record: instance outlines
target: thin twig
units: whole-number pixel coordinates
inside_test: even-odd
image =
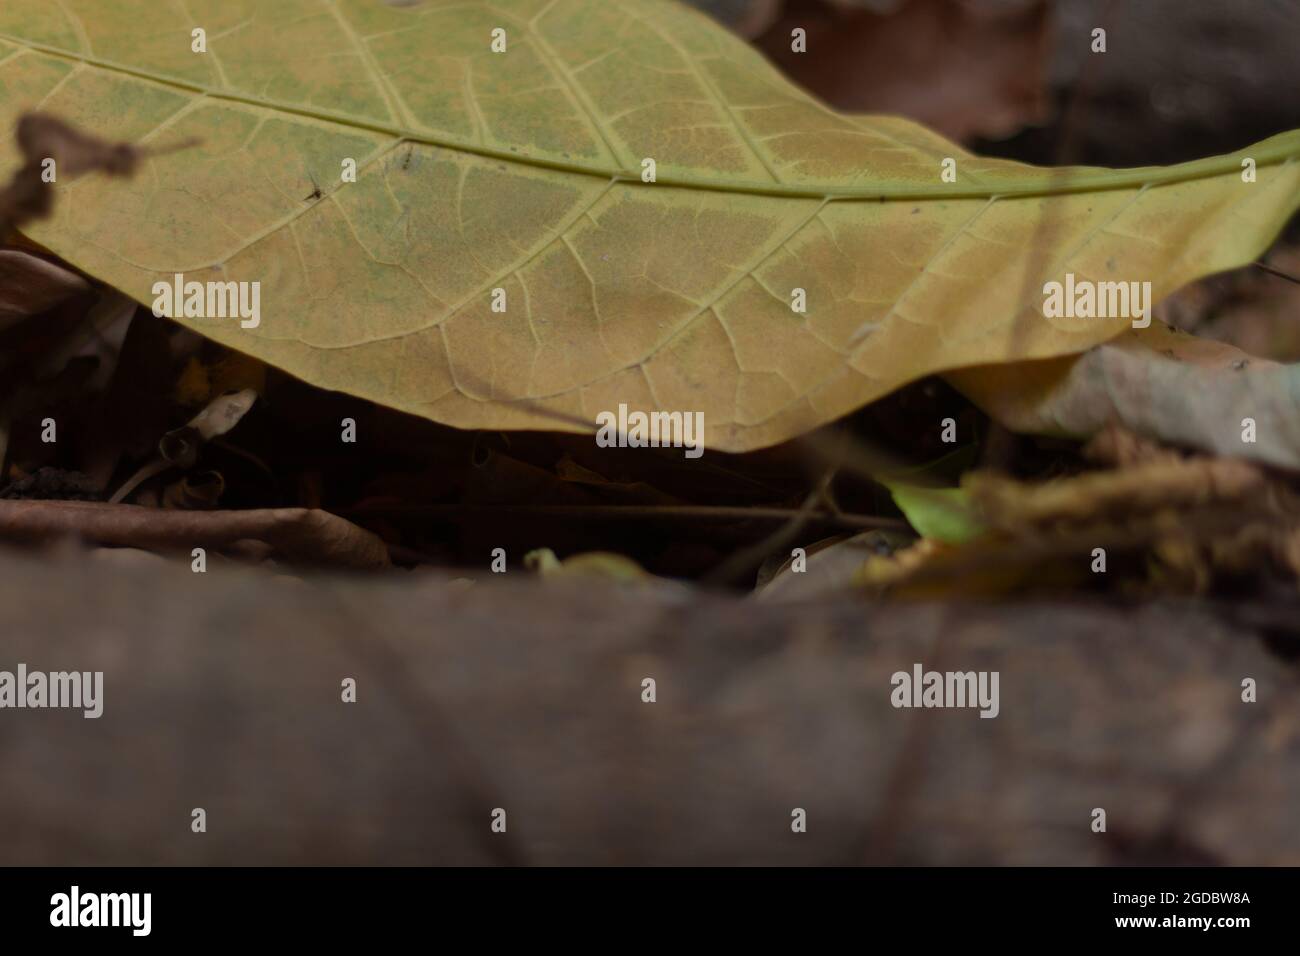
[[[1256,261],[1251,264],[1263,271],[1279,278],[1298,284],[1300,284],[1300,278],[1278,269],[1261,261]]]
[[[770,555],[789,546],[796,539],[815,516],[819,507],[825,504],[834,474],[834,470],[828,470],[815,488],[809,494],[800,508],[780,527],[770,535],[734,553],[702,579],[702,583],[707,586],[725,586],[738,583],[742,576],[751,571]]]
[[[518,505],[400,505],[364,506],[336,512],[350,519],[420,517],[451,521],[478,520],[488,515],[567,519],[626,520],[683,520],[784,521],[800,518],[851,529],[902,529],[908,527],[902,519],[845,513],[830,514],[823,511],[772,507],[719,506]]]

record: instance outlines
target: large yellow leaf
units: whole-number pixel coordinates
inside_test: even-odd
[[[1170,168],[1045,170],[972,156],[919,126],[896,118],[838,115],[794,88],[757,54],[695,11],[659,0],[430,0],[401,6],[363,0],[6,0],[0,3],[0,121],[37,106],[104,135],[162,145],[200,135],[202,147],[153,158],[134,180],[61,182],[56,218],[30,233],[66,259],[148,304],[158,279],[260,281],[262,324],[249,330],[230,320],[180,319],[207,335],[324,387],[340,389],[460,427],[556,428],[548,409],[588,421],[621,403],[637,408],[703,412],[709,446],[736,451],[777,442],[842,414],[916,377],[960,366],[1069,354],[1117,334],[1128,319],[1044,319],[1041,285],[1068,272],[1098,280],[1151,281],[1157,298],[1195,277],[1249,261],[1300,203],[1300,132],[1276,137],[1236,154]],[[340,182],[343,159],[357,161],[357,182]],[[207,53],[191,52],[193,28],[206,30]],[[940,179],[943,158],[957,160],[956,182]],[[793,289],[806,290],[807,313],[791,311]],[[657,182],[640,181],[645,158],[657,163]],[[1242,181],[1244,156],[1255,160],[1257,182]],[[491,311],[494,288],[505,290],[506,313]],[[505,30],[506,52],[490,50],[495,29]],[[0,174],[17,160],[6,144]]]

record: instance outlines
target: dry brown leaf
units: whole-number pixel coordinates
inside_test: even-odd
[[[0,249],[0,330],[21,319],[42,313],[76,296],[88,293],[92,287],[80,276],[64,267],[48,260],[18,249]]]
[[[1284,365],[1250,356],[1230,345],[1186,335],[1154,323],[1150,328],[1125,330],[1119,337],[1078,356],[973,368],[948,373],[946,378],[1001,424],[1017,432],[1087,437],[1116,421],[1142,436],[1230,456],[1242,456],[1285,468],[1300,469],[1300,365]]]
[[[896,532],[874,530],[852,535],[839,535],[805,546],[806,566],[802,571],[793,571],[793,558],[787,558],[765,583],[755,590],[754,599],[761,601],[795,601],[818,600],[851,592],[861,586],[859,574],[865,562],[869,563],[873,557],[888,555],[912,542],[912,536]]]

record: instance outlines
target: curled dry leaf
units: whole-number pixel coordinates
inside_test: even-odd
[[[249,388],[216,396],[202,411],[192,418],[186,427],[192,429],[204,443],[227,433],[236,426],[257,400],[257,393]]]
[[[800,91],[739,38],[694,9],[660,0],[469,0],[404,8],[358,0],[294,0],[214,10],[208,57],[174,56],[193,26],[178,7],[139,0],[77,6],[9,0],[0,7],[0,78],[19,93],[0,102],[0,125],[42,97],[48,110],[74,112],[92,135],[202,137],[201,148],[149,159],[152,174],[125,181],[94,177],[57,185],[77,195],[30,235],[75,265],[148,304],[180,272],[191,281],[260,283],[259,324],[173,312],[176,321],[324,388],[344,391],[461,428],[594,430],[599,411],[702,413],[707,446],[735,452],[778,443],[851,411],[918,377],[952,368],[1076,353],[1122,332],[1130,318],[1047,320],[1041,313],[1043,283],[1072,273],[1106,281],[1151,282],[1155,300],[1199,276],[1253,260],[1300,204],[1300,130],[1235,152],[1170,168],[1049,170],[973,155],[920,125],[894,117],[839,114]],[[149,42],[121,43],[122,22],[150,22]],[[1256,182],[1242,182],[1242,157],[1256,161]],[[505,31],[504,53],[489,47],[496,27]],[[955,181],[941,179],[945,159],[955,161]],[[323,197],[304,199],[313,176]],[[305,23],[314,55],[304,60]]]
[[[169,431],[158,442],[158,456],[138,470],[119,487],[110,500],[114,504],[125,501],[131,493],[145,481],[174,467],[190,468],[197,462],[202,445],[225,434],[235,427],[256,401],[258,395],[250,389],[218,395],[185,426]],[[209,482],[205,486],[210,493],[214,486]]]
[[[0,501],[0,540],[27,545],[42,544],[70,537],[101,545],[185,554],[195,547],[224,550],[246,541],[262,542],[291,563],[361,569],[375,569],[390,566],[386,545],[376,535],[326,511],[296,508],[207,511],[162,510],[123,504],[73,501]]]
[[[1115,421],[1144,437],[1300,470],[1300,365],[1285,365],[1252,357],[1228,344],[1197,338],[1153,324],[1149,329],[1132,329],[1080,356],[968,369],[947,374],[947,379],[1003,425],[1018,432],[1088,437]]]
[[[850,536],[839,535],[806,546],[806,567],[801,571],[793,571],[793,559],[788,557],[766,582],[754,591],[754,598],[760,601],[796,601],[821,599],[850,593],[861,585],[859,574],[865,562],[878,555],[889,555],[913,542],[912,536],[896,532],[873,530]]]

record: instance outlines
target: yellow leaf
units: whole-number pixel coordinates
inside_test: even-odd
[[[791,85],[755,51],[694,10],[659,0],[435,0],[398,6],[363,0],[62,0],[5,0],[0,6],[0,118],[7,126],[35,106],[101,135],[159,146],[201,136],[200,147],[147,158],[133,181],[59,179],[55,219],[30,229],[33,239],[148,305],[158,281],[260,282],[259,320],[174,316],[204,334],[310,381],[464,428],[557,428],[556,412],[574,429],[614,409],[703,412],[707,446],[737,451],[776,443],[846,413],[918,376],[968,365],[1077,353],[1122,331],[1130,319],[1044,318],[1042,286],[1069,273],[1099,281],[1150,281],[1156,299],[1194,278],[1253,259],[1300,203],[1300,132],[1286,133],[1234,154],[1168,168],[1047,170],[977,157],[904,119],[836,114]],[[18,152],[3,145],[0,174],[13,170]],[[1244,158],[1254,160],[1255,182],[1242,179]]]
[[[577,576],[596,577],[627,582],[649,581],[652,577],[633,560],[623,555],[611,552],[597,551],[580,553],[560,561],[550,548],[542,548],[526,553],[524,560],[525,566],[545,577],[563,576],[572,577]]]

